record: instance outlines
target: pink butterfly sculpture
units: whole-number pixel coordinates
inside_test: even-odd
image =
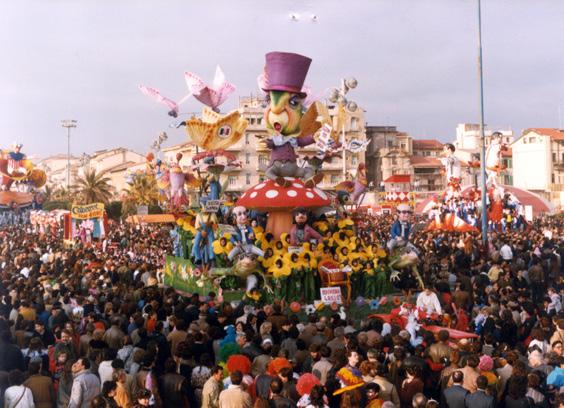
[[[155,101],[169,108],[171,110],[167,113],[171,116],[177,118],[178,114],[179,105],[187,99],[191,95],[189,94],[187,95],[180,101],[178,103],[169,98],[162,95],[159,90],[151,87],[148,87],[143,85],[139,85],[139,90],[145,95],[149,96]]]
[[[196,99],[216,112],[219,112],[218,107],[225,102],[229,95],[235,91],[235,86],[231,83],[226,81],[225,76],[219,65],[216,68],[213,84],[211,87],[205,84],[203,80],[192,72],[185,72],[185,77],[186,83],[190,92]]]

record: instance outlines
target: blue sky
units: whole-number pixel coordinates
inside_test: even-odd
[[[85,0],[5,0],[0,2],[0,49],[3,57],[0,66],[0,146],[6,146],[17,140],[24,143],[26,153],[41,156],[66,152],[66,137],[59,120],[67,118],[78,119],[78,128],[73,131],[71,150],[75,154],[124,145],[145,154],[153,138],[162,130],[169,132],[169,145],[185,140],[184,131],[167,129],[171,121],[165,109],[141,95],[136,86],[141,83],[159,88],[166,95],[179,99],[186,91],[182,72],[192,71],[211,81],[217,63],[238,89],[222,109],[236,108],[238,97],[257,92],[256,77],[263,69],[265,52],[274,50],[299,52],[314,59],[306,82],[316,91],[338,84],[340,77],[355,76],[360,84],[349,96],[366,110],[366,122],[375,125],[394,125],[418,138],[453,139],[456,123],[478,121],[477,35],[476,0],[301,0],[207,0],[203,1]],[[558,127],[558,105],[564,118],[564,53],[560,52],[564,41],[564,0],[483,0],[483,32],[486,122],[493,127],[511,127],[517,132],[526,127]],[[192,99],[180,111],[194,112],[202,107]],[[297,23],[288,18],[291,12],[299,16]],[[315,13],[318,22],[309,19]]]

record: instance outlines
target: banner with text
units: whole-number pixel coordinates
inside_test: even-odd
[[[74,219],[83,219],[81,220],[96,218],[103,218],[104,212],[104,203],[91,203],[93,204],[81,205],[73,205],[71,209],[71,217]]]

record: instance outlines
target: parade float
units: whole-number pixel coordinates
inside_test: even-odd
[[[427,228],[430,231],[442,231],[478,233],[481,221],[482,211],[486,211],[487,229],[495,231],[526,228],[526,223],[532,221],[533,215],[548,214],[553,211],[551,204],[542,198],[533,193],[511,186],[504,185],[498,182],[498,178],[505,169],[502,163],[502,155],[509,147],[502,142],[502,134],[494,131],[485,155],[486,191],[486,207],[482,209],[481,192],[481,186],[477,185],[461,186],[462,172],[460,160],[454,155],[455,147],[451,144],[444,145],[442,162],[444,166],[447,187],[442,195],[430,198],[417,204],[416,213],[428,214],[430,221]],[[469,169],[480,169],[480,161],[466,163]]]
[[[259,141],[270,150],[270,159],[261,182],[250,187],[238,197],[226,194],[221,178],[228,167],[238,166],[238,158],[228,151],[244,134],[248,124],[238,110],[222,114],[218,108],[235,89],[218,69],[213,86],[207,86],[193,72],[184,74],[190,94],[204,104],[201,116],[182,121],[178,126],[184,126],[189,142],[197,148],[188,168],[181,168],[179,156],[176,163],[164,163],[148,155],[148,169],[156,178],[168,210],[177,215],[176,226],[171,232],[175,251],[166,258],[164,283],[183,293],[216,293],[219,299],[235,300],[244,297],[249,301],[268,302],[279,299],[311,311],[323,306],[322,300],[336,308],[338,304],[350,304],[354,298],[358,305],[368,305],[367,299],[375,299],[392,290],[387,252],[377,243],[359,237],[357,233],[358,220],[354,215],[367,190],[366,167],[360,163],[354,177],[335,185],[329,192],[318,186],[324,177],[323,165],[346,149],[350,152],[362,152],[368,143],[354,140],[342,145],[332,126],[327,107],[319,101],[310,101],[304,84],[312,59],[294,53],[272,52],[266,55],[265,68],[258,81],[267,102],[264,117],[268,136]],[[169,116],[178,117],[178,103],[162,96],[157,89],[140,86],[142,92],[169,108]],[[316,155],[301,155],[300,148],[315,145]],[[174,177],[178,177],[177,188],[170,189]]]
[[[85,205],[73,205],[69,213],[65,215],[64,240],[74,240],[78,239],[84,244],[90,244],[94,240],[102,239],[105,235],[108,228],[108,219],[105,211],[105,207],[103,203],[93,203]]]
[[[40,198],[37,194],[37,190],[43,186],[46,182],[47,178],[44,171],[35,167],[32,162],[22,151],[23,144],[14,143],[12,149],[4,150],[0,150],[0,176],[1,180],[0,191],[0,209],[15,211],[32,207],[35,204],[39,204]]]

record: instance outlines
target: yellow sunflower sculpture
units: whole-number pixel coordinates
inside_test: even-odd
[[[284,257],[278,255],[273,262],[271,267],[270,267],[269,271],[275,279],[280,279],[278,278],[286,277],[291,275],[291,268],[289,264]]]

